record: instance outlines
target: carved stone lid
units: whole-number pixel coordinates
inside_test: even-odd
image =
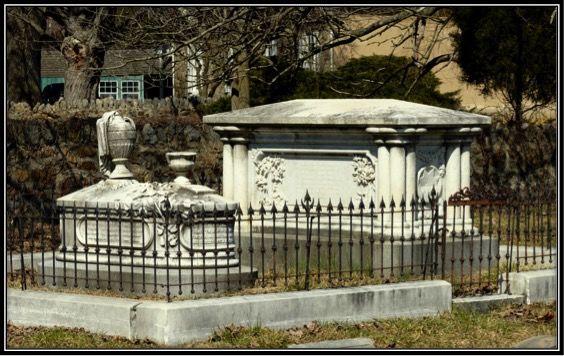
[[[179,207],[184,208],[192,207],[193,211],[200,211],[203,207],[204,211],[213,211],[215,206],[216,211],[233,211],[237,209],[238,203],[234,201],[228,200],[219,195],[215,194],[213,189],[199,185],[188,185],[173,183],[161,183],[157,182],[147,183],[140,183],[134,180],[115,180],[107,179],[57,199],[57,206],[74,207],[80,208],[87,207],[93,208],[97,206],[102,209],[108,207],[112,209],[127,209],[132,208],[137,210],[143,207],[148,210],[159,205],[167,198],[173,208]]]
[[[360,126],[369,127],[420,126],[431,127],[436,126],[445,127],[468,126],[485,126],[491,124],[491,118],[487,116],[393,99],[301,99],[259,106],[228,112],[204,116],[203,121],[209,125],[260,126],[299,126],[303,125],[314,126]]]

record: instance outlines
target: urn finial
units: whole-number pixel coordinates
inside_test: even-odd
[[[131,118],[122,116],[116,111],[111,111],[105,113],[97,122],[97,129],[100,169],[103,173],[111,179],[132,179],[134,177],[125,164],[133,150],[136,137],[136,130],[134,122]],[[110,160],[116,166],[113,170],[110,164]]]
[[[196,152],[190,151],[183,151],[181,152],[170,152],[166,153],[166,158],[170,168],[176,172],[177,176],[173,182],[180,184],[191,184],[190,180],[186,177],[187,173],[193,168]]]

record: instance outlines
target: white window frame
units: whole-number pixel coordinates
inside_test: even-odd
[[[224,95],[229,96],[233,95],[232,94],[232,89],[231,82],[225,82],[223,87],[224,91]],[[228,50],[227,57],[228,58],[232,57],[234,54],[234,50],[231,46]],[[227,62],[231,64],[234,59],[231,59]]]
[[[200,57],[202,54],[201,50],[196,52],[190,47],[188,47],[188,55],[186,79],[187,85],[187,92],[188,96],[192,95],[197,97],[199,95],[198,80],[199,75],[199,71],[201,67]]]
[[[224,82],[224,94],[228,96],[231,96],[232,94],[232,88],[231,84],[230,84],[226,82],[225,84]]]
[[[273,57],[278,55],[278,42],[276,39],[272,39],[269,43],[266,44],[266,46],[264,54],[265,57]]]
[[[300,37],[299,42],[299,47],[300,57],[304,56],[310,52],[315,46],[319,44],[319,31],[312,31],[314,32],[304,34]],[[317,53],[303,62],[303,69],[309,69],[315,71],[319,71],[319,60],[321,54]]]
[[[140,91],[141,84],[139,80],[132,80],[126,79],[128,80],[122,80],[120,83],[120,93],[119,98],[124,100],[140,100],[141,90]],[[137,91],[131,91],[125,92],[124,87],[124,83],[136,83],[137,85]],[[138,95],[136,99],[132,98],[126,98],[124,99],[124,95],[136,95],[134,94]]]
[[[109,96],[111,96],[116,100],[120,99],[120,86],[117,80],[100,80],[98,87],[98,96],[101,98],[105,98]],[[106,84],[107,83],[115,83],[115,86],[116,90],[114,93],[108,92],[102,92],[102,83]]]

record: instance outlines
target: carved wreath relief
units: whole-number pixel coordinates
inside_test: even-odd
[[[362,189],[357,192],[360,201],[360,198],[366,200],[374,190],[376,175],[375,168],[372,162],[366,157],[357,156],[353,158],[353,181]]]
[[[285,175],[286,167],[285,159],[278,157],[263,156],[265,155],[261,152],[255,157],[254,164],[256,169],[255,184],[260,195],[259,203],[263,204],[265,206],[271,206],[273,202],[280,204],[284,204],[284,196],[280,190],[280,186]]]
[[[434,188],[437,195],[441,200],[442,196],[443,181],[446,171],[444,163],[438,168],[433,165],[427,166],[420,169],[417,175],[417,193],[420,199],[423,198],[427,201],[429,201],[429,197],[434,186]]]
[[[421,146],[417,148],[416,156],[417,158],[417,166],[420,167],[417,172],[417,194],[419,199],[424,198],[427,202],[433,188],[434,187],[440,201],[442,198],[443,183],[446,171],[444,160],[445,148],[442,146],[433,145],[431,146]]]

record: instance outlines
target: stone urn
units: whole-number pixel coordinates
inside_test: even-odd
[[[111,179],[129,179],[133,178],[133,174],[128,169],[125,164],[128,160],[134,147],[136,136],[136,130],[134,122],[130,118],[117,115],[114,115],[110,117],[107,128],[107,136],[109,152],[115,167],[109,177]]]
[[[186,176],[188,172],[192,169],[195,160],[196,152],[188,151],[184,151],[180,152],[170,152],[166,153],[166,157],[169,167],[175,172],[177,176],[174,180],[175,183],[180,184],[191,184],[189,179]]]

